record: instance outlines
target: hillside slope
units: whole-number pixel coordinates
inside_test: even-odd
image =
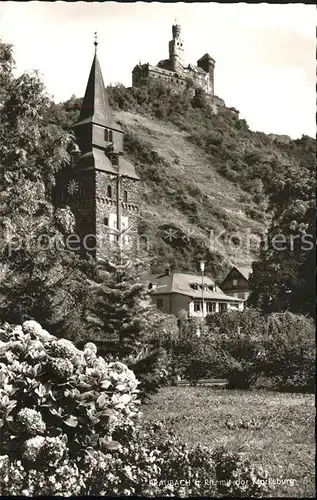
[[[138,173],[142,180],[141,215],[141,228],[146,237],[153,255],[157,254],[157,267],[164,266],[163,258],[175,267],[185,270],[194,270],[198,259],[203,256],[207,259],[209,269],[216,275],[232,264],[247,265],[255,258],[254,254],[248,252],[246,245],[234,245],[234,234],[243,237],[248,231],[259,232],[263,230],[264,224],[253,220],[245,214],[241,201],[246,193],[238,186],[218,173],[208,155],[200,148],[188,141],[188,133],[180,130],[174,125],[129,112],[117,111],[114,118],[121,124],[127,134],[126,147],[127,155],[136,165]],[[147,153],[145,158],[140,157],[141,148]],[[231,244],[220,240],[221,234],[223,239],[230,238]]]
[[[257,256],[259,237],[250,246],[250,235],[262,235],[269,222],[268,198],[276,189],[273,181],[275,174],[286,175],[290,166],[301,176],[302,167],[314,171],[316,160],[315,156],[316,140],[306,136],[293,141],[288,137],[251,131],[246,122],[229,113],[213,115],[201,95],[193,97],[189,91],[179,95],[163,85],[158,85],[136,89],[118,85],[107,89],[114,116],[124,129],[124,154],[135,164],[141,179],[140,216],[139,230],[144,244],[153,258],[153,271],[161,272],[168,265],[180,270],[195,271],[201,258],[206,259],[206,271],[219,280],[232,264],[249,265]],[[53,104],[48,117],[50,123],[58,124],[66,130],[76,121],[82,100],[73,96],[69,101],[57,105]]]

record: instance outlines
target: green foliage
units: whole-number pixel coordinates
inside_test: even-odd
[[[176,328],[176,320],[166,315],[156,312],[154,306],[150,304],[147,286],[140,279],[139,259],[129,259],[122,253],[117,262],[114,254],[113,260],[99,260],[90,283],[87,299],[85,303],[85,320],[90,330],[99,341],[111,341],[111,349],[110,342],[103,347],[114,358],[123,360],[137,375],[140,382],[141,397],[145,397],[154,392],[169,381],[169,371],[170,362],[164,347],[168,341],[169,337]]]
[[[172,344],[173,354],[174,370],[177,375],[190,381],[194,385],[202,378],[206,378],[212,375],[213,357],[213,353],[210,342],[210,337],[206,336],[206,332],[203,332],[203,336],[198,336],[197,333],[201,334],[200,330],[201,326],[194,320],[189,320],[185,319],[179,321],[179,335]]]
[[[230,388],[248,389],[258,383],[263,376],[266,381],[266,385],[276,389],[303,392],[314,392],[314,370],[315,348],[314,325],[311,319],[287,312],[279,314],[264,315],[261,311],[253,309],[247,309],[241,312],[231,312],[220,315],[209,316],[207,320],[210,332],[213,337],[214,367],[220,376],[228,379]]]
[[[269,479],[266,483],[269,489],[263,492],[264,498],[300,498],[303,494],[307,498],[315,497],[315,411],[313,394],[291,394],[255,389],[251,391],[224,390],[208,387],[194,387],[179,386],[166,388],[153,397],[144,409],[143,420],[154,423],[160,420],[182,441],[186,441],[189,447],[195,447],[198,442],[212,449],[224,443],[228,451],[240,453],[254,464],[260,464],[267,469]],[[286,481],[275,481],[279,478],[292,478]]]
[[[90,449],[109,451],[119,446],[118,442],[112,439],[113,431],[122,425],[132,425],[134,416],[138,410],[137,389],[137,381],[133,373],[122,363],[106,363],[103,358],[96,356],[97,349],[93,343],[86,344],[83,351],[78,350],[70,341],[57,339],[44,330],[34,321],[25,321],[22,326],[11,327],[8,323],[0,330],[1,338],[0,350],[1,366],[0,375],[1,385],[1,437],[2,451],[5,455],[1,457],[16,466],[16,474],[21,476],[21,485],[17,479],[8,484],[0,470],[1,490],[5,495],[8,488],[22,495],[21,489],[41,488],[41,484],[34,484],[38,479],[42,479],[42,488],[70,491],[71,486],[77,492],[83,484],[83,477],[80,484],[67,486],[66,476],[59,486],[50,484],[49,476],[58,476],[62,468],[73,467],[78,472],[78,462],[84,459]],[[35,477],[28,486],[30,474]]]
[[[267,332],[264,343],[265,359],[265,375],[272,378],[273,386],[277,387],[279,391],[300,392],[315,392],[315,359],[316,355],[315,332],[315,328],[313,320],[308,317],[293,314],[289,312],[283,313],[273,313],[268,318]]]
[[[140,397],[145,398],[154,393],[161,387],[173,383],[175,378],[175,373],[173,361],[172,345],[178,334],[177,320],[174,316],[161,313],[162,312],[152,311],[148,319],[145,329],[143,340],[143,348],[136,357],[126,358],[125,361],[134,372],[140,382]]]
[[[151,344],[139,358],[132,358],[125,359],[125,361],[135,374],[140,382],[140,398],[144,400],[154,393],[160,388],[171,383],[172,373],[172,366],[171,357],[167,350],[161,347],[153,349]]]
[[[229,388],[242,389],[248,389],[254,385],[262,372],[263,366],[263,342],[266,324],[266,320],[260,312],[256,310],[249,309],[240,312],[236,311],[232,311],[221,314],[209,315],[207,322],[209,329],[209,334],[212,336],[213,362],[214,369],[221,378],[227,378],[229,383]]]
[[[241,187],[252,194],[255,189],[263,202],[268,193],[277,192],[271,182],[272,173],[278,171],[282,176],[287,176],[287,166],[291,160],[298,174],[305,165],[315,165],[314,153],[315,141],[311,138],[305,136],[301,139],[293,141],[279,142],[263,133],[250,131],[245,119],[237,119],[235,115],[230,113],[215,115],[211,114],[208,104],[200,91],[196,89],[196,95],[194,99],[187,93],[173,94],[169,88],[160,84],[147,87],[137,88],[112,87],[108,88],[111,104],[120,109],[156,117],[159,109],[160,118],[173,123],[189,133],[189,139],[212,155],[212,161],[220,172],[241,185]],[[263,181],[263,186],[258,190],[258,181]],[[255,198],[253,208],[260,203]],[[226,164],[228,169],[223,169]]]
[[[219,491],[228,496],[237,496],[242,490],[245,496],[257,496],[264,491],[260,481],[266,477],[262,472],[236,454],[232,454],[223,449],[212,451],[198,446],[191,449],[167,432],[162,424],[147,428],[134,422],[138,412],[138,383],[133,373],[122,362],[106,363],[104,359],[97,356],[97,347],[92,343],[86,344],[82,352],[69,341],[52,336],[34,321],[25,321],[22,326],[11,327],[7,323],[0,331],[0,408],[2,439],[2,454],[0,458],[0,488],[4,495],[100,495],[112,496],[133,495],[149,496],[178,494],[182,497],[189,495],[216,495]],[[174,482],[173,486],[164,483],[167,477]]]
[[[197,446],[190,448],[165,429],[163,422],[157,422],[153,425],[140,425],[133,429],[131,435],[125,434],[126,441],[123,450],[115,451],[112,463],[101,461],[97,453],[94,454],[93,467],[99,462],[97,485],[94,476],[90,494],[104,494],[108,492],[115,496],[119,494],[151,497],[162,496],[174,496],[183,498],[194,496],[207,496],[216,497],[221,493],[229,497],[234,496],[257,497],[264,493],[266,473],[254,466],[237,454],[232,454],[221,448],[214,451],[202,446]],[[112,472],[114,477],[109,480]],[[121,491],[124,484],[126,489]],[[105,488],[101,492],[101,485]]]
[[[0,129],[0,173],[2,173],[0,227],[1,225],[0,266],[0,309],[3,319],[18,323],[26,317],[34,317],[48,327],[55,331],[59,328],[61,334],[72,322],[72,317],[79,313],[77,308],[84,295],[85,277],[74,254],[67,252],[64,243],[64,236],[71,232],[74,224],[73,216],[68,209],[56,211],[51,203],[51,190],[54,184],[56,172],[69,164],[67,149],[71,142],[71,137],[46,117],[51,103],[45,92],[44,86],[37,73],[31,74],[25,73],[15,79],[13,72],[14,64],[11,46],[0,43],[0,79],[2,83],[0,99],[1,116]]]
[[[269,208],[272,214],[272,219],[266,244],[261,249],[259,262],[254,263],[250,284],[252,293],[249,300],[249,304],[258,306],[265,312],[276,312],[288,310],[297,313],[315,315],[315,278],[314,274],[316,250],[315,245],[316,238],[315,219],[315,192],[312,180],[315,160],[313,140],[307,139],[299,141],[303,155],[300,161],[301,166],[300,171],[293,166],[288,168],[285,172],[278,172],[271,178],[271,191]]]
[[[94,278],[91,283],[86,313],[90,322],[101,328],[104,336],[107,338],[117,340],[118,355],[123,356],[136,353],[142,346],[142,339],[140,335],[148,314],[149,308],[146,302],[147,296],[146,286],[140,282],[138,272],[138,262],[124,260],[119,262],[108,260],[100,260],[96,266]]]
[[[250,308],[240,312],[234,311],[207,316],[205,329],[200,326],[200,336],[197,336],[197,326],[194,321],[182,320],[180,328],[180,334],[173,343],[172,348],[173,356],[172,361],[175,372],[195,385],[199,379],[214,377],[228,380],[228,389],[249,389],[258,385],[281,391],[302,392],[313,392],[315,385],[315,342],[313,321],[307,317],[293,314],[289,312],[265,315],[259,310]]]
[[[260,355],[262,350],[263,337],[265,330],[265,320],[260,312],[251,309],[241,312],[232,311],[220,314],[215,314],[207,316],[205,327],[200,326],[199,335],[197,335],[197,325],[195,321],[183,321],[180,328],[180,335],[175,344],[174,349],[178,373],[195,385],[199,379],[214,377],[227,379],[229,388],[240,388],[247,389],[254,385],[262,372],[262,359]]]

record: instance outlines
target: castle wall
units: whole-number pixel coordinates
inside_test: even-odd
[[[183,77],[178,73],[174,73],[170,71],[157,68],[149,70],[149,80],[156,82],[161,82],[165,84],[170,85],[175,88],[178,88],[179,90],[186,89],[187,83],[184,77]]]
[[[186,69],[184,70],[184,74],[185,78],[187,76],[193,80],[195,85],[201,88],[208,94],[212,92],[212,86],[210,85],[209,74],[207,73],[204,74],[200,73],[195,73],[192,71]]]

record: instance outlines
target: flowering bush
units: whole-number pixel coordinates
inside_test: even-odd
[[[89,470],[93,471],[87,481],[89,494],[110,495],[131,495],[151,497],[162,496],[178,497],[199,496],[232,496],[255,497],[263,495],[266,491],[267,479],[267,473],[253,466],[246,460],[241,459],[237,454],[229,453],[222,447],[214,451],[199,445],[193,448],[189,448],[186,443],[181,442],[169,431],[165,427],[161,421],[154,424],[145,426],[139,424],[125,433],[124,439],[119,440],[124,444],[120,449],[116,450],[112,456],[112,461],[107,457],[96,452],[88,459],[90,464]]]
[[[222,450],[212,451],[198,446],[192,450],[169,433],[160,422],[146,429],[138,420],[138,383],[132,371],[120,362],[108,363],[97,355],[96,345],[87,343],[83,350],[79,350],[69,341],[53,337],[34,321],[27,321],[21,326],[13,327],[6,325],[0,332],[0,423],[1,429],[0,490],[2,495],[51,496],[105,495],[110,496],[209,496],[259,496],[264,490],[265,475],[238,456]]]
[[[78,349],[68,340],[58,339],[47,332],[35,321],[25,321],[22,326],[5,325],[0,331],[0,414],[1,442],[0,481],[2,494],[21,494],[23,489],[32,494],[40,494],[45,490],[49,494],[56,494],[64,488],[72,494],[79,493],[84,484],[82,476],[79,482],[78,463],[89,449],[100,450],[112,450],[121,445],[112,438],[113,431],[123,425],[130,426],[138,412],[138,383],[133,372],[120,362],[106,363],[103,358],[97,356],[96,345],[87,343],[82,351]],[[73,490],[67,479],[68,473],[74,475]],[[50,484],[49,476],[54,477]]]

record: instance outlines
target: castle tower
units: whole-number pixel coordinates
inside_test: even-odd
[[[205,55],[200,58],[197,62],[197,66],[201,68],[207,73],[209,74],[209,92],[210,94],[214,94],[214,75],[215,61],[207,52]]]
[[[57,180],[56,197],[59,206],[68,205],[75,216],[76,226],[75,232],[80,240],[80,250],[84,253],[89,252],[98,258],[108,256],[115,245],[130,246],[136,241],[137,233],[138,203],[139,199],[138,192],[139,178],[136,173],[133,165],[124,158],[123,147],[123,132],[120,126],[114,121],[109,104],[107,95],[97,54],[97,44],[95,40],[95,52],[85,93],[78,121],[72,125],[78,147],[74,151],[74,159],[72,167],[61,173]]]
[[[181,38],[181,29],[180,25],[176,24],[172,26],[172,33],[173,39],[169,43],[169,58],[172,71],[177,71],[178,69],[182,69],[184,62],[183,56],[184,52],[184,44]]]

